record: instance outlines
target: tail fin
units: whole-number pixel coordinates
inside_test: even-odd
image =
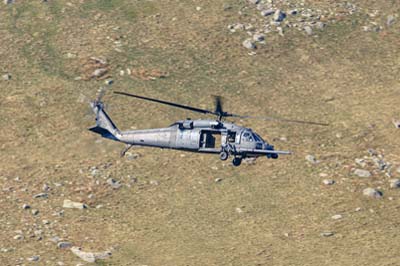
[[[120,132],[106,112],[105,113],[103,102],[97,100],[89,103],[92,109],[96,115],[96,126],[92,128],[88,129],[91,131],[101,135],[102,137],[114,140],[119,140],[118,136]]]

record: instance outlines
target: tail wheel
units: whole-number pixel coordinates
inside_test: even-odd
[[[232,164],[236,167],[241,165],[242,159],[243,158],[235,157],[232,162]]]
[[[223,161],[227,160],[229,156],[228,152],[224,150],[220,153],[220,159]]]

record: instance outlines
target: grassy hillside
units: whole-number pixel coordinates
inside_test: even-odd
[[[261,27],[265,22],[254,5],[244,0],[208,1],[138,1],[116,0],[22,1],[0,6],[0,75],[10,74],[11,79],[0,78],[0,125],[2,132],[0,139],[0,260],[2,265],[58,265],[85,263],[68,249],[60,249],[51,240],[56,237],[93,252],[112,250],[111,258],[98,261],[100,265],[397,265],[400,190],[390,188],[390,179],[400,178],[400,132],[392,123],[393,118],[399,120],[400,31],[399,4],[395,1],[352,1],[358,8],[353,14],[341,13],[340,1],[306,1],[304,7],[329,11],[325,28],[309,36],[301,29],[285,28],[284,36],[274,33],[266,34],[265,44],[257,44],[257,50],[247,50],[241,43],[250,36],[245,30],[229,31],[228,25],[239,23]],[[162,127],[180,119],[204,117],[188,112],[113,95],[113,89],[212,109],[212,95],[224,96],[226,110],[246,115],[264,115],[330,123],[328,127],[322,127],[247,120],[234,122],[250,127],[281,150],[292,150],[294,154],[276,161],[260,158],[254,163],[235,168],[214,156],[155,149],[133,148],[130,156],[119,158],[122,144],[102,139],[86,130],[94,124],[94,117],[88,107],[87,100],[93,98],[100,86],[110,87],[104,99],[110,115],[120,129]],[[62,208],[64,199],[87,203],[89,209],[79,210]],[[91,77],[98,64],[91,57],[105,60],[106,75],[100,77]],[[383,191],[383,199],[364,197],[363,191],[367,186]],[[353,173],[356,168],[370,170],[371,178],[359,177]],[[123,185],[115,190],[105,181],[111,177]],[[166,78],[148,79],[148,73],[166,73]],[[323,184],[323,179],[334,179],[336,184],[329,186]],[[312,154],[319,162],[314,164],[304,158]],[[386,25],[389,15],[395,16],[393,25]],[[49,198],[33,198],[39,193],[47,193]],[[28,262],[32,256],[40,256],[39,262]],[[114,85],[105,85],[105,79],[113,79]],[[333,232],[331,237],[320,236],[324,232]],[[301,5],[296,1],[291,1],[293,8]],[[382,171],[379,160],[387,164]],[[29,204],[32,209],[23,209],[23,204]],[[341,219],[331,219],[336,214],[342,215]]]

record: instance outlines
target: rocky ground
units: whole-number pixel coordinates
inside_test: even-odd
[[[400,62],[400,5],[394,1],[259,1],[255,0],[195,1],[142,1],[110,0],[30,1],[2,1],[0,8],[0,87],[0,128],[0,259],[1,265],[340,265],[398,265],[400,187],[400,116],[398,111]],[[239,120],[234,122],[250,127],[281,150],[293,150],[293,155],[271,161],[264,158],[246,161],[237,169],[213,156],[165,150],[134,148],[120,159],[122,145],[98,137],[87,130],[95,122],[86,102],[95,96],[100,87],[108,88],[104,98],[109,113],[121,129],[162,127],[182,118],[195,116],[191,113],[112,95],[114,89],[206,108],[212,107],[212,94],[224,96],[226,110],[246,115],[265,115],[329,123],[328,127],[309,126],[261,121]]]

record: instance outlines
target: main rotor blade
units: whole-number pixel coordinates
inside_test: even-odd
[[[222,99],[220,96],[214,96],[215,100],[215,113],[219,114],[223,114],[223,109],[222,104],[223,106]]]
[[[251,116],[244,116],[232,114],[231,116],[234,117],[242,118],[247,119],[255,119],[269,121],[274,121],[291,123],[306,124],[316,125],[323,126],[329,126],[329,124],[325,123],[316,122],[308,121],[297,120],[287,119],[275,117],[271,117],[265,116],[267,117]]]
[[[189,106],[179,104],[165,101],[146,97],[132,94],[123,92],[119,92],[117,91],[113,93],[117,94],[132,97],[155,102],[163,104],[168,105],[179,108],[186,109],[192,111],[201,113],[206,114],[213,114],[215,115],[216,113],[209,110],[197,108]]]

